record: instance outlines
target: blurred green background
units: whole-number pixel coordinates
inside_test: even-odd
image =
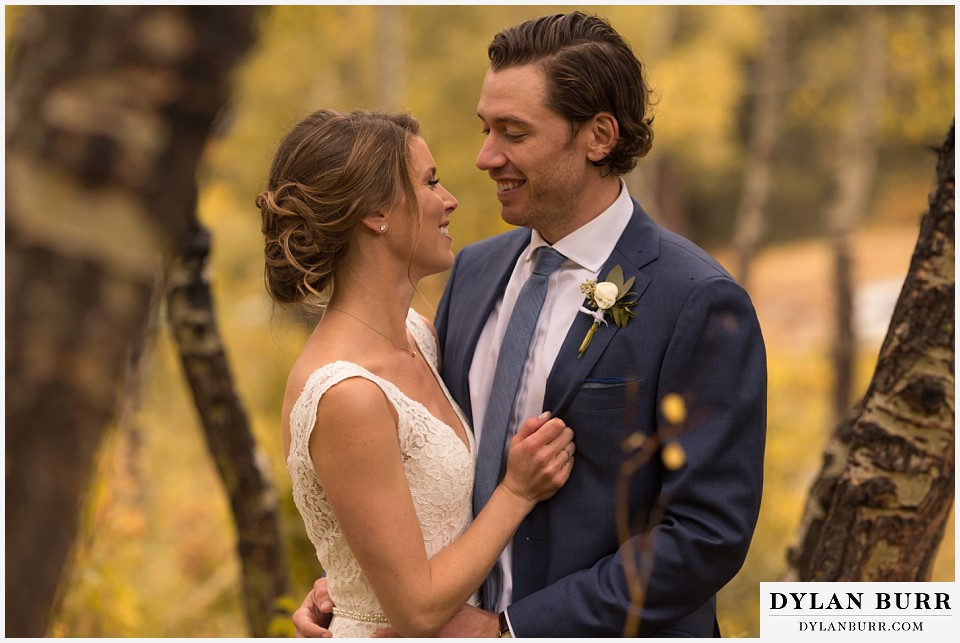
[[[319,107],[407,109],[419,117],[445,185],[461,201],[450,228],[456,248],[505,229],[491,183],[473,164],[483,138],[475,110],[489,39],[500,29],[532,16],[579,8],[608,17],[646,65],[656,96],[654,149],[629,179],[632,191],[656,219],[699,242],[732,269],[731,242],[765,36],[760,6],[381,6],[266,6],[261,16],[260,39],[236,74],[236,92],[200,167],[200,216],[213,233],[212,273],[220,325],[242,397],[283,499],[293,604],[298,603],[320,570],[292,501],[279,438],[279,412],[287,372],[308,330],[297,317],[270,306],[263,287],[259,213],[254,204],[279,137],[296,121]],[[837,136],[850,111],[858,70],[859,6],[788,6],[778,145],[773,158],[768,240],[755,261],[750,288],[764,330],[769,358],[769,415],[765,494],[758,528],[746,565],[720,596],[720,620],[725,636],[756,637],[759,633],[759,582],[778,580],[830,428],[832,283],[826,207],[833,195]],[[52,635],[88,637],[246,636],[240,605],[233,528],[224,494],[204,447],[197,418],[162,320],[143,368],[142,392],[129,399],[125,416],[111,431],[99,457],[99,471],[85,505],[82,532],[70,573],[60,592]],[[869,206],[853,238],[858,320],[857,397],[865,390],[892,307],[906,271],[934,175],[935,153],[954,115],[955,36],[953,6],[885,6],[886,66],[875,181]],[[952,519],[935,569],[934,580],[954,580],[954,536]],[[440,296],[445,274],[423,282],[415,306],[429,318]],[[6,7],[7,39],[15,31],[20,7]],[[279,612],[276,634],[291,634],[289,620]]]

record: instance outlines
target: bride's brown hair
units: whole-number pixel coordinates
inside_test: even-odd
[[[364,216],[388,211],[400,203],[415,204],[417,199],[410,172],[409,138],[420,134],[418,121],[412,115],[362,111],[344,112],[326,109],[315,112],[294,126],[281,141],[271,166],[267,187],[255,200],[261,212],[261,229],[264,236],[265,283],[269,296],[277,303],[303,303],[314,309],[322,309],[332,293],[334,276],[347,251],[353,230]]]

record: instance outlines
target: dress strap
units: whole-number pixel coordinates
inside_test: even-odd
[[[435,335],[428,322],[417,312],[412,308],[407,311],[406,326],[410,332],[425,358],[434,369],[438,368],[439,362],[438,355],[439,351]]]
[[[387,382],[359,365],[345,361],[337,361],[325,365],[315,370],[308,379],[299,397],[291,410],[289,423],[291,439],[290,454],[288,461],[296,453],[309,459],[309,442],[316,420],[318,402],[323,394],[333,386],[346,379],[357,377],[368,380],[378,386],[384,393],[389,403],[400,412],[395,401],[397,389]]]

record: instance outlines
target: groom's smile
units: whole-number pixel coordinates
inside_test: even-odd
[[[506,193],[518,188],[523,185],[526,181],[497,181],[498,195],[506,196]]]

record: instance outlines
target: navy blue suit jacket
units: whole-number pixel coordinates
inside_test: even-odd
[[[639,633],[645,636],[715,636],[716,592],[734,576],[744,561],[757,519],[761,494],[766,412],[766,367],[764,346],[756,314],[747,294],[713,258],[689,241],[660,227],[636,203],[631,220],[599,274],[600,281],[614,265],[620,264],[626,278],[637,277],[632,290],[638,294],[637,315],[625,328],[602,324],[582,358],[577,351],[593,319],[578,313],[547,380],[544,406],[574,429],[577,451],[571,478],[553,498],[537,505],[515,534],[513,559],[514,595],[508,614],[518,637],[621,636],[631,602],[626,573],[631,568],[649,574]],[[457,256],[435,319],[442,352],[442,375],[453,396],[470,418],[472,413],[468,376],[476,344],[489,314],[503,292],[519,254],[529,244],[530,230],[520,228],[466,247]],[[658,451],[621,481],[621,465],[637,451],[624,451],[624,438],[636,432],[681,444],[687,462],[678,470],[665,469]],[[683,395],[689,416],[681,432],[669,427],[660,411],[658,402],[669,393]]]

